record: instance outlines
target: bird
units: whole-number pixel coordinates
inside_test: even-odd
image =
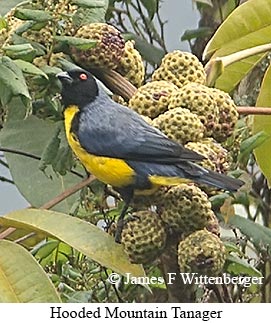
[[[161,186],[170,186],[188,182],[194,182],[198,184],[204,184],[229,191],[236,191],[245,183],[239,179],[233,178],[223,174],[215,172],[198,165],[205,157],[168,138],[165,134],[145,121],[143,117],[131,109],[112,100],[101,85],[90,72],[79,67],[56,74],[62,85],[61,98],[64,109],[64,121],[67,140],[71,148],[89,173],[93,175],[103,183],[111,185],[120,195],[125,203],[119,217],[115,239],[119,241],[124,219],[134,195],[151,195]]]

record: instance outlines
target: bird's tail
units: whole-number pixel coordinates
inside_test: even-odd
[[[160,186],[165,186],[178,185],[184,183],[190,182],[194,182],[200,184],[204,184],[213,187],[230,191],[237,191],[244,183],[243,181],[235,178],[230,177],[224,174],[218,173],[211,170],[205,168],[195,163],[191,162],[182,162],[176,165],[166,164],[149,163],[141,162],[135,161],[137,162],[129,162],[129,165],[134,169],[136,173],[141,175],[140,179],[141,178],[147,178],[152,184]]]
[[[244,183],[242,180],[230,177],[226,175],[209,170],[207,170],[209,171],[205,174],[201,176],[197,177],[194,178],[194,181],[201,184],[204,184],[218,188],[230,191],[237,191]]]

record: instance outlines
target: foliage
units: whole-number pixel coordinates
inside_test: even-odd
[[[69,7],[69,12],[52,12],[41,5],[37,7],[27,3],[18,6],[13,17],[8,15],[0,20],[0,151],[4,151],[7,164],[16,186],[33,208],[17,211],[0,218],[0,272],[4,273],[0,278],[0,301],[21,302],[57,302],[61,299],[65,302],[87,302],[154,301],[167,300],[167,286],[150,286],[153,294],[144,286],[123,284],[122,278],[116,286],[109,283],[108,276],[113,270],[123,275],[128,272],[140,277],[149,276],[161,277],[165,266],[169,264],[161,257],[162,265],[158,267],[156,263],[144,267],[130,263],[121,245],[115,243],[112,237],[114,230],[114,221],[118,217],[122,204],[117,196],[102,184],[92,179],[83,186],[77,185],[87,174],[72,154],[65,137],[62,118],[62,109],[58,96],[60,87],[54,75],[73,63],[69,55],[69,47],[74,46],[81,49],[95,48],[97,41],[75,38],[75,30],[88,23],[107,21],[120,29],[125,39],[133,39],[147,66],[147,80],[166,52],[163,23],[160,13],[160,1],[74,0],[72,4],[79,7]],[[232,196],[226,193],[212,196],[212,205],[223,226],[234,233],[225,243],[228,255],[224,271],[235,275],[264,276],[265,285],[244,289],[233,286],[217,288],[208,301],[228,300],[229,293],[233,302],[269,302],[270,293],[264,293],[270,286],[270,245],[271,241],[270,224],[270,193],[265,180],[271,181],[271,172],[269,160],[271,125],[268,116],[256,116],[252,128],[250,118],[240,118],[234,133],[224,144],[230,151],[236,174],[240,172],[247,183],[245,189]],[[260,54],[255,46],[269,43],[271,22],[270,1],[265,0],[249,1],[237,8],[237,1],[224,1],[222,7],[217,7],[217,1],[195,1],[202,16],[211,9],[216,24],[183,33],[182,40],[188,40],[193,48],[198,40],[210,37],[217,25],[222,23],[204,50],[204,58],[209,60],[206,70],[215,86],[230,92],[239,84],[266,54],[266,48]],[[257,101],[257,106],[270,106],[270,67],[265,74]],[[191,301],[204,300],[205,285],[197,291],[198,298]],[[240,51],[251,47],[250,51],[245,53]],[[237,215],[239,209],[246,217]],[[65,194],[75,187],[72,194]],[[259,166],[265,176],[260,174]],[[24,271],[30,274],[24,277]],[[20,270],[12,271],[17,266]]]

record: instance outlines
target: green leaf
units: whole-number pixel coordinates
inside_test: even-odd
[[[51,165],[54,171],[59,174],[65,176],[66,172],[71,170],[74,165],[74,159],[70,148],[66,139],[65,131],[62,122],[55,130],[55,132],[52,137],[47,144],[44,150],[43,150],[39,166],[40,170],[44,172],[49,165]]]
[[[240,250],[239,246],[238,246],[235,244],[231,242],[226,241],[225,240],[224,245],[228,254],[232,252],[234,252],[240,255],[244,255],[243,254]]]
[[[56,157],[52,166],[55,172],[56,172],[63,176],[66,175],[66,172],[71,170],[74,165],[74,158],[72,152],[67,142],[66,145],[61,146],[58,151]]]
[[[207,5],[211,7],[213,7],[213,5],[212,0],[194,0],[192,1],[198,4],[202,4]]]
[[[164,57],[165,53],[162,49],[158,48],[151,44],[134,34],[130,33],[126,33],[122,35],[125,39],[126,40],[134,40],[136,49],[140,52],[142,56],[147,62],[155,64],[160,64],[163,57]]]
[[[34,231],[40,231],[56,238],[66,243],[102,265],[109,268],[125,276],[128,273],[136,277],[145,275],[143,268],[139,265],[131,264],[124,250],[122,245],[115,243],[114,238],[97,227],[89,223],[72,216],[52,211],[32,209],[26,209],[24,210],[16,211],[0,218],[0,223],[14,227],[25,228],[30,228]]]
[[[254,47],[257,36],[259,37],[267,34],[271,27],[271,21],[270,17],[271,11],[271,4],[269,0],[258,0],[256,1],[249,1],[244,3],[234,10],[230,16],[223,22],[205,48],[203,55],[204,59],[208,58],[217,51],[226,46],[229,47],[230,45],[242,40],[246,40],[246,48]],[[270,36],[269,38],[261,39],[257,45],[269,43]],[[247,43],[250,39],[252,43]],[[237,51],[234,48],[232,52]]]
[[[0,16],[0,30],[8,27],[7,23],[4,17]]]
[[[43,260],[43,259],[48,257],[49,255],[53,253],[54,250],[58,248],[60,242],[57,240],[50,240],[48,241],[44,241],[44,243],[42,243],[36,248],[33,249],[35,250],[31,252],[35,257],[38,261]]]
[[[245,261],[239,258],[232,255],[227,255],[227,258],[224,266],[225,270],[233,276],[242,276],[246,277],[248,276],[257,278],[258,277],[263,277],[262,273],[252,266],[250,265]],[[255,293],[257,292],[257,288],[262,284],[259,283],[263,280],[257,280],[258,284],[254,284],[250,281],[247,282],[243,281],[243,287],[244,287],[248,288],[251,293]]]
[[[92,299],[92,296],[93,292],[91,291],[80,291],[76,292],[70,294],[72,295],[69,295],[69,300],[68,298],[67,303],[90,303]]]
[[[40,265],[36,261],[33,256],[22,247],[12,242],[1,240],[0,243],[0,303],[18,303],[16,302],[24,303],[44,303],[46,302],[51,303],[53,302],[60,303],[61,300],[52,283],[47,276]]]
[[[36,55],[36,51],[29,43],[25,43],[25,44],[12,45],[6,46],[2,48],[5,54],[6,55],[13,59],[22,59],[28,61],[32,61],[33,59]]]
[[[102,8],[106,6],[106,1],[104,0],[72,0],[71,3],[80,6],[78,7],[95,8]]]
[[[41,171],[45,171],[46,167],[49,165],[51,165],[54,160],[55,160],[57,151],[59,150],[60,142],[59,134],[60,132],[60,127],[56,127],[53,135],[47,144],[45,148],[42,153],[40,163],[39,168]]]
[[[80,49],[85,50],[95,47],[97,41],[93,40],[80,38],[68,36],[55,36],[55,39],[59,42],[63,43],[67,45],[76,47]]]
[[[17,8],[15,11],[14,16],[22,20],[32,20],[40,22],[48,21],[52,19],[53,18],[49,12],[47,11],[41,10],[27,9],[21,8]]]
[[[8,162],[12,176],[18,189],[21,193],[32,206],[39,207],[63,192],[68,188],[73,186],[79,182],[80,178],[72,173],[68,173],[64,176],[56,175],[54,171],[48,168],[45,175],[39,168],[39,160],[13,153],[5,153]],[[54,123],[39,119],[33,116],[23,120],[9,120],[1,131],[0,136],[1,146],[17,151],[24,152],[40,157],[48,142],[53,135],[57,127],[59,127],[59,123]],[[66,199],[53,208],[59,211],[68,212],[78,197],[78,193]],[[22,103],[18,100],[13,102],[9,107],[10,111],[20,110]]]
[[[253,133],[255,134],[260,131],[264,131],[269,137],[263,144],[255,149],[254,152],[257,163],[263,173],[267,179],[269,187],[271,187],[271,165],[269,155],[267,152],[271,151],[271,116],[257,115],[259,116],[254,116],[253,121]],[[262,82],[259,94],[257,99],[256,106],[267,107],[271,107],[271,93],[270,89],[271,83],[271,64],[266,72]]]
[[[73,254],[73,249],[68,245],[58,240],[53,239],[49,239],[45,240],[45,238],[43,241],[33,248],[31,252],[43,267],[47,265],[49,265],[53,263],[60,263],[65,264]]]
[[[150,20],[152,20],[154,16],[158,9],[158,1],[156,0],[140,0],[141,2],[148,12],[148,13]]]
[[[79,27],[86,24],[98,22],[105,22],[105,17],[108,7],[109,4],[109,0],[98,1],[104,6],[98,6],[91,8],[82,8],[84,7],[79,8],[73,16],[73,22],[75,26]]]
[[[12,98],[13,94],[11,90],[7,87],[6,86],[1,80],[1,76],[0,78],[0,104],[4,106],[5,106],[9,103]]]
[[[5,86],[7,88],[12,92],[14,96],[21,95],[28,99],[31,99],[24,77],[21,70],[9,57],[5,56],[3,56],[0,60],[0,80]]]
[[[12,38],[12,40],[13,44],[17,44],[17,45],[21,44],[25,44],[27,43],[31,45],[36,51],[36,56],[41,56],[45,55],[46,51],[46,48],[42,45],[36,42],[32,41],[29,39],[27,39],[16,34],[13,34],[11,38]]]
[[[271,43],[271,2],[268,0],[258,0],[256,1],[248,1],[241,5],[232,12],[217,30],[215,34],[209,42],[206,47],[203,54],[204,59],[209,58],[213,54],[212,58],[225,56],[242,50],[260,45]],[[219,78],[216,83],[216,87],[228,92],[232,91],[245,75],[247,75],[251,70],[266,54],[259,54],[242,60],[227,67],[224,72]]]
[[[47,79],[48,79],[48,77],[42,70],[31,63],[25,61],[20,59],[16,59],[18,60],[14,60],[14,62],[22,71],[23,72],[27,74],[42,76]]]
[[[246,165],[251,154],[253,150],[261,146],[265,141],[271,137],[271,132],[270,135],[267,134],[263,131],[261,131],[246,139],[241,143],[240,148],[240,152],[238,156],[238,161]]]
[[[212,59],[206,64],[205,69],[207,77],[206,82],[207,86],[212,87],[216,84],[215,83],[219,77],[219,76],[223,74],[225,70],[224,65],[222,59],[216,58],[214,59]]]
[[[212,30],[211,28],[207,27],[200,27],[196,29],[185,30],[185,31],[181,37],[181,41],[189,41],[196,38],[200,38],[205,37],[211,34]]]
[[[37,234],[33,235],[31,231],[28,230],[18,229],[11,233],[10,233],[6,239],[13,242],[19,239],[21,240],[20,243],[20,244],[29,250],[36,246],[38,244],[43,240],[45,239],[45,236],[40,234]],[[9,228],[7,227],[1,226],[0,229],[0,233]]]
[[[260,250],[265,249],[271,254],[271,229],[268,228],[254,222],[243,217],[236,215],[232,217],[230,217],[229,222],[230,224],[236,227]]]
[[[228,255],[226,260],[226,264],[225,264],[227,272],[228,272],[235,275],[248,275],[252,277],[262,277],[262,275],[260,271],[253,267],[243,260],[239,258],[232,255]]]

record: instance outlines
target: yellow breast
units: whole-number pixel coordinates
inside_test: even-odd
[[[95,176],[101,181],[107,184],[117,187],[121,187],[133,184],[134,178],[134,172],[132,168],[130,168],[126,162],[120,159],[97,156],[89,153],[84,149],[81,146],[78,140],[74,134],[70,132],[72,120],[77,112],[80,110],[75,106],[71,106],[66,108],[64,112],[66,134],[68,142],[74,152],[88,171]]]

